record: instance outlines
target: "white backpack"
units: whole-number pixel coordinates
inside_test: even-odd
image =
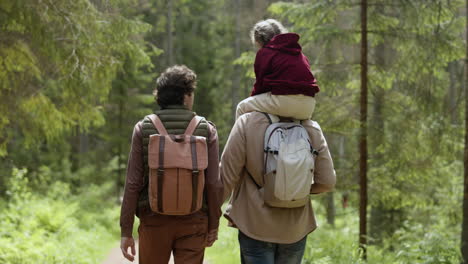
[[[289,208],[293,208],[305,206],[309,201],[310,188],[314,181],[315,156],[319,153],[312,147],[307,130],[303,127],[299,121],[295,122],[278,122],[279,118],[275,116],[265,114],[269,117],[270,125],[265,132],[264,145],[264,166],[264,182],[263,191],[265,203],[272,207]]]

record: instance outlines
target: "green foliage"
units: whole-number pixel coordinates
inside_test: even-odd
[[[194,110],[216,123],[222,148],[228,136],[232,123],[232,95],[236,92],[239,100],[249,95],[254,79],[253,66],[255,51],[250,42],[249,31],[255,21],[266,17],[264,7],[271,2],[268,12],[301,36],[300,42],[321,88],[314,118],[321,124],[329,143],[338,173],[338,192],[350,194],[351,208],[357,207],[357,139],[359,135],[359,115],[358,102],[360,82],[359,48],[360,40],[359,3],[351,0],[291,1],[246,1],[239,10],[242,15],[240,27],[236,29],[235,3],[223,0],[172,0],[172,27],[168,33],[168,1],[156,0],[76,1],[0,0],[0,176],[0,259],[0,263],[97,263],[109,242],[118,238],[117,209],[114,203],[121,188],[133,125],[156,108],[152,92],[157,74],[169,66],[169,34],[173,37],[172,49],[175,63],[190,66],[199,75]],[[369,263],[457,263],[460,226],[462,155],[463,117],[461,104],[464,42],[463,38],[465,16],[459,13],[464,1],[395,0],[375,2],[369,8],[369,200],[371,209],[382,212],[382,229],[387,230],[381,243],[369,246]],[[310,235],[306,252],[306,263],[360,263],[357,241],[357,213],[355,209],[337,210],[336,228],[323,224],[324,206],[318,205],[320,227]],[[238,263],[237,230],[222,226],[219,241],[206,252],[212,263]],[[235,67],[242,67],[240,87],[232,87],[237,74]],[[235,42],[240,41],[240,58],[235,55]],[[377,235],[371,232],[369,241],[378,241]],[[27,167],[28,171],[11,169],[16,167]]]
[[[238,235],[238,230],[234,228],[227,226],[227,220],[223,217],[222,217],[219,228],[218,239],[212,247],[206,249],[205,255],[207,260],[211,263],[215,263],[232,264],[240,263],[240,257],[238,241],[237,237]]]
[[[118,211],[115,205],[108,199],[111,185],[90,186],[84,189],[77,195],[71,195],[69,183],[57,182],[49,186],[47,195],[40,195],[32,192],[26,176],[27,171],[15,169],[9,183],[8,190],[8,201],[7,206],[0,209],[0,242],[2,246],[0,250],[0,262],[5,264],[68,263],[97,263],[103,258],[118,235]]]
[[[102,104],[106,101],[114,78],[127,59],[137,68],[152,64],[143,41],[136,36],[149,30],[150,26],[135,19],[128,19],[120,15],[113,14],[110,10],[99,10],[90,0],[68,1],[50,1],[22,0],[20,1],[4,1],[0,8],[0,73],[0,111],[2,118],[0,122],[0,132],[3,136],[0,141],[0,153],[3,157],[7,152],[7,145],[17,133],[21,133],[26,147],[36,144],[44,140],[50,141],[58,138],[77,125],[83,131],[104,123]],[[17,130],[13,132],[10,128],[12,123],[16,125]]]
[[[386,242],[391,245],[387,247],[390,248],[395,252],[395,257],[396,263],[413,263],[436,264],[460,263],[460,254],[458,249],[459,243],[459,236],[452,233],[446,232],[447,226],[438,224],[432,225],[428,228],[418,224],[406,222],[404,227],[396,232],[391,240]]]
[[[450,111],[444,102],[450,95],[449,87],[455,91],[461,91],[461,78],[449,80],[449,75],[455,74],[448,71],[448,65],[463,59],[464,44],[460,36],[464,30],[464,17],[458,13],[464,1],[426,1],[418,0],[388,2],[369,5],[368,15],[369,61],[369,162],[369,201],[372,207],[384,215],[381,229],[386,229],[390,233],[401,224],[404,219],[412,217],[414,208],[427,208],[449,198],[435,198],[434,193],[440,192],[439,188],[461,175],[461,164],[453,161],[460,159],[462,147],[458,140],[462,136],[461,121],[456,121],[446,112],[462,110],[453,103]],[[336,160],[339,175],[338,188],[342,190],[358,190],[355,176],[358,169],[357,163],[356,142],[359,116],[358,101],[360,83],[359,48],[360,34],[359,5],[353,1],[340,0],[336,1],[320,1],[312,3],[296,3],[278,2],[269,7],[270,12],[290,22],[292,31],[300,32],[304,53],[310,58],[312,70],[317,78],[321,91],[317,96],[318,103],[314,118],[319,122],[326,133],[345,137],[345,145],[340,147],[331,140],[332,152],[340,148],[345,151]],[[417,219],[424,225],[428,224],[428,219]],[[401,216],[400,220],[391,219],[397,214]],[[371,239],[379,234],[371,234]]]
[[[414,219],[409,220],[388,239],[383,247],[377,246],[368,246],[368,263],[393,264],[412,264],[416,263],[423,264],[455,264],[460,262],[460,254],[458,249],[459,239],[459,226],[453,227],[443,221],[436,221],[424,226]],[[325,209],[322,203],[318,199],[313,201],[318,223],[318,228],[308,236],[303,263],[318,264],[362,264],[367,263],[361,259],[358,241],[359,222],[355,208],[337,209],[337,218],[334,227],[325,223]],[[239,263],[239,247],[237,237],[238,230],[227,226],[227,221],[222,218],[220,229],[219,239],[212,248],[208,248],[206,252],[207,260],[213,263]],[[444,212],[436,213],[438,219],[443,219]],[[451,228],[455,230],[446,230]]]
[[[246,77],[255,79],[255,75],[254,71],[253,66],[255,59],[255,53],[251,51],[247,52],[242,53],[240,57],[233,61],[234,65],[241,65],[246,71]]]

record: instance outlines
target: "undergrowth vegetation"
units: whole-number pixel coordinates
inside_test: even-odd
[[[460,253],[459,249],[460,239],[458,235],[460,231],[460,224],[454,224],[447,220],[447,212],[449,208],[433,207],[430,217],[421,222],[421,210],[415,209],[413,217],[406,221],[403,226],[381,244],[368,246],[368,264],[460,264]],[[361,259],[361,251],[358,244],[359,221],[356,208],[341,208],[337,205],[336,221],[334,226],[327,224],[324,203],[319,198],[313,202],[319,227],[309,235],[302,264],[362,264],[367,263]],[[219,239],[212,248],[207,249],[206,257],[210,263],[218,264],[231,264],[240,263],[239,248],[237,238],[237,229],[227,227],[227,222],[223,217],[220,228]],[[456,191],[452,196],[458,195]]]
[[[119,235],[119,227],[118,223],[119,209],[114,197],[110,195],[112,186],[111,184],[85,186],[75,191],[71,190],[70,184],[59,182],[52,183],[45,193],[33,192],[26,176],[28,171],[15,169],[8,185],[8,201],[0,200],[0,256],[0,263],[7,264],[68,264],[72,263],[79,264],[100,263],[114,244]]]
[[[79,264],[100,263],[119,239],[119,230],[118,219],[120,211],[113,194],[113,185],[109,183],[99,185],[95,184],[74,188],[69,184],[58,181],[39,192],[31,192],[36,183],[29,182],[26,169],[14,169],[13,174],[8,183],[7,199],[0,200],[0,264],[56,264],[75,263]],[[451,191],[442,187],[436,197],[446,193],[442,204],[435,204],[431,207],[416,208],[400,228],[379,245],[375,244],[368,247],[368,264],[446,264],[459,263],[460,255],[458,246],[460,242],[458,234],[460,233],[459,216],[453,214],[453,208],[458,206],[457,197],[461,190],[455,189]],[[356,207],[341,208],[337,203],[335,226],[326,223],[326,209],[320,196],[313,201],[319,227],[309,235],[303,264],[358,264],[365,263],[360,258],[360,251],[357,242],[359,221]],[[206,249],[206,259],[212,264],[229,264],[240,263],[237,229],[227,227],[227,221],[223,218],[220,226],[219,239],[213,247]]]

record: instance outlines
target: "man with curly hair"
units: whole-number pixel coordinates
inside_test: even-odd
[[[132,234],[134,215],[140,217],[139,236],[139,264],[167,264],[172,252],[175,263],[203,263],[205,247],[212,245],[216,241],[221,211],[223,187],[219,174],[219,148],[217,131],[213,123],[201,118],[192,135],[206,138],[208,155],[208,166],[204,173],[204,185],[201,209],[188,215],[167,215],[154,212],[150,206],[149,183],[148,148],[150,135],[160,134],[149,118],[146,117],[135,125],[132,138],[131,149],[129,156],[125,188],[121,211],[120,223],[121,227],[121,249],[124,257],[133,262],[135,254],[135,244]],[[161,109],[155,113],[167,131],[171,135],[183,134],[196,115],[192,110],[196,88],[196,74],[190,69],[183,65],[176,65],[165,70],[157,80],[157,87],[154,93],[157,103]],[[132,253],[127,253],[130,247]]]

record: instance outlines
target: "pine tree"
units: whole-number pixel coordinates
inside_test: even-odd
[[[0,35],[0,59],[0,102],[0,133],[2,137],[0,144],[0,156],[6,156],[8,149],[8,145],[13,138],[21,137],[26,148],[31,147],[39,143],[58,139],[78,127],[80,131],[85,131],[92,127],[104,124],[102,104],[106,102],[113,80],[127,58],[140,65],[149,65],[150,61],[143,42],[135,36],[149,30],[150,26],[137,20],[128,19],[120,15],[114,15],[109,7],[100,7],[87,0],[45,1],[29,0],[1,1],[0,24],[2,28]]]
[[[461,243],[462,263],[464,264],[468,263],[468,44],[465,44],[466,48],[465,63],[465,74],[464,78],[465,84],[465,133],[464,158],[464,185],[463,208],[463,219],[462,226]],[[466,35],[468,41],[468,17],[466,20]],[[466,11],[468,15],[468,0],[466,2]]]
[[[363,252],[363,259],[367,259],[367,184],[367,121],[368,87],[368,78],[367,74],[368,70],[367,54],[368,50],[367,35],[367,0],[362,0],[361,5],[361,84],[360,107],[360,143],[359,141],[360,165],[360,215],[359,242]]]

